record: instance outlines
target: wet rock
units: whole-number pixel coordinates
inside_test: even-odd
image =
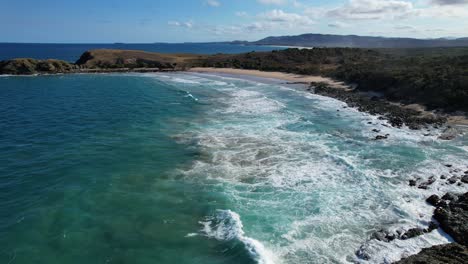
[[[386,135],[378,135],[373,139],[376,140],[381,140],[386,139],[389,137]]]
[[[428,228],[423,231],[427,233],[432,231],[440,227],[439,226],[436,222],[431,221],[429,224]]]
[[[461,178],[461,182],[466,183],[464,184],[468,183],[468,175],[465,175]]]
[[[449,164],[445,164],[445,166],[449,168],[453,166],[454,165]]]
[[[342,89],[338,89],[325,85],[317,85],[314,93],[335,98],[346,102],[349,106],[356,107],[361,111],[369,113],[373,115],[379,115],[378,120],[388,120],[389,124],[395,127],[401,127],[405,124],[412,129],[419,129],[429,124],[433,126],[439,126],[446,122],[446,118],[441,116],[431,115],[421,115],[421,112],[416,110],[400,106],[378,98],[372,98],[372,97],[351,91],[347,91]]]
[[[436,180],[434,176],[432,176],[425,182],[424,182],[417,187],[420,189],[427,189],[429,185],[433,184],[435,181]]]
[[[403,234],[400,238],[400,239],[404,240],[412,238],[424,234],[424,230],[420,228],[411,228]]]
[[[451,140],[455,138],[459,133],[460,132],[456,129],[451,127],[447,127],[443,132],[438,138],[444,140]]]
[[[411,256],[394,263],[397,264],[445,264],[449,263],[454,264],[466,264],[468,257],[468,247],[455,243],[439,245],[428,248],[423,249],[419,254]]]
[[[448,176],[442,175],[441,174],[440,179],[446,179],[447,177]]]
[[[409,186],[416,186],[417,182],[416,180],[409,180]]]
[[[434,194],[434,195],[429,196],[426,200],[426,202],[433,206],[437,206],[440,202],[440,200],[439,196]]]
[[[373,129],[372,131],[376,133],[379,133],[381,131],[377,129]]]
[[[357,257],[363,260],[370,260],[371,257],[370,254],[366,252],[366,248],[363,244],[355,253]]]
[[[380,241],[389,242],[395,239],[396,237],[396,235],[388,231],[384,230],[380,230],[375,232],[371,235],[371,239],[375,239]]]
[[[459,177],[453,176],[451,177],[447,180],[449,184],[453,184],[457,182],[458,178]]]
[[[458,197],[454,194],[450,193],[447,193],[441,197],[442,200],[451,201],[457,200]]]
[[[443,207],[437,207],[434,213],[434,218],[440,223],[440,227],[448,234],[457,242],[463,245],[468,246],[468,192],[464,194],[457,197],[459,198],[451,201],[447,206]]]

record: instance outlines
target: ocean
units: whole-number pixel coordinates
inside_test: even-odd
[[[112,49],[135,50],[141,50],[150,52],[171,53],[183,53],[204,54],[227,53],[229,54],[256,51],[267,51],[284,49],[285,47],[250,45],[238,45],[218,43],[174,43],[130,44],[46,44],[24,43],[0,43],[0,60],[19,58],[48,59],[57,59],[72,62],[76,62],[85,51],[95,49]]]
[[[388,127],[385,121],[348,107],[343,102],[305,92],[304,87],[288,85],[281,81],[234,76],[189,73],[149,74],[78,74],[47,76],[0,76],[0,263],[262,263],[374,263],[391,262],[428,246],[449,242],[450,238],[439,230],[408,240],[395,240],[388,243],[370,239],[373,232],[385,228],[396,230],[429,225],[433,208],[423,201],[433,193],[441,194],[449,190],[466,191],[467,187],[435,183],[426,190],[408,186],[409,179],[447,174],[452,170],[466,170],[468,157],[467,136],[451,141],[437,140],[437,130],[418,131]],[[388,140],[374,141],[376,128],[389,135]],[[359,259],[354,253],[361,248],[371,257],[367,260]]]

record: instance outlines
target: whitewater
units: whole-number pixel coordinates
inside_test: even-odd
[[[433,208],[424,202],[430,194],[443,194],[447,191],[467,191],[465,186],[448,186],[436,183],[425,191],[408,186],[408,180],[418,177],[424,179],[449,173],[453,170],[467,170],[466,137],[450,142],[438,140],[439,131],[435,129],[418,131],[391,127],[386,121],[348,107],[343,102],[309,93],[301,85],[292,87],[278,80],[252,78],[248,81],[242,76],[195,74],[175,74],[175,76],[160,76],[163,81],[179,83],[184,90],[192,92],[212,88],[220,94],[199,103],[216,104],[204,121],[178,136],[178,140],[194,140],[204,153],[204,158],[196,161],[190,169],[182,172],[186,177],[203,181],[208,185],[221,186],[233,205],[229,208],[221,208],[200,222],[202,227],[198,234],[210,239],[241,242],[257,263],[389,263],[418,252],[423,248],[450,242],[451,238],[439,230],[411,239],[386,242],[371,239],[371,234],[378,230],[407,230],[414,227],[427,227],[430,222]],[[376,127],[383,134],[389,134],[389,140],[374,141]],[[366,260],[355,256],[359,248],[371,257]],[[246,227],[240,218],[251,218]],[[445,164],[455,164],[450,170]]]
[[[459,175],[468,170],[468,137],[463,135],[451,141],[438,140],[442,129],[413,130],[393,127],[379,117],[360,112],[340,101],[310,93],[305,86],[288,84],[284,81],[234,75],[190,73],[119,74],[78,74],[28,77],[6,76],[0,79],[0,130],[0,263],[201,263],[205,264],[232,263],[284,264],[293,263],[389,263],[419,252],[423,248],[451,242],[451,238],[439,229],[407,240],[380,241],[371,238],[377,230],[403,231],[416,227],[428,228],[434,209],[424,201],[429,195],[468,191],[467,184],[449,184],[439,179],[443,175]],[[438,179],[425,189],[409,186],[409,180],[420,178],[421,183],[431,177]],[[374,140],[377,135],[387,135],[386,140]]]

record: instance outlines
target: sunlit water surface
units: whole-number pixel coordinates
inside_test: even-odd
[[[438,230],[416,238],[385,243],[369,239],[373,232],[382,228],[401,229],[428,225],[433,209],[423,201],[428,195],[448,190],[467,191],[465,186],[448,186],[437,182],[424,191],[407,185],[408,180],[417,177],[425,178],[446,174],[455,169],[466,170],[468,157],[466,136],[450,142],[437,140],[437,131],[415,131],[387,127],[385,122],[347,107],[342,102],[308,93],[301,87],[290,87],[280,82],[198,74],[172,74],[80,75],[21,77],[0,77],[0,263],[305,263],[390,262],[429,246],[448,242],[449,238]],[[362,245],[372,258],[367,261],[356,257],[355,253]],[[375,127],[390,136],[388,140],[373,141]]]

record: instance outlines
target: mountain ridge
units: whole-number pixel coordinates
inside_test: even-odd
[[[468,37],[465,37],[453,39],[442,38],[430,39],[406,38],[394,37],[380,37],[370,36],[348,35],[318,34],[314,33],[307,33],[307,34],[283,36],[271,36],[252,42],[247,42],[248,44],[261,45],[297,46],[306,47],[341,47],[364,48],[413,48],[436,47],[455,47],[468,46]],[[241,41],[230,42],[235,44]]]

